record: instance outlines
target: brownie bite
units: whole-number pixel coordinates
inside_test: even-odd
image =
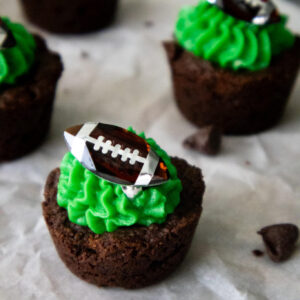
[[[201,0],[198,5],[185,7],[180,11],[175,28],[175,37],[174,41],[165,42],[164,45],[171,71],[175,100],[180,111],[188,120],[199,127],[214,125],[221,127],[223,132],[227,134],[253,134],[270,128],[277,124],[284,112],[299,70],[300,58],[300,38],[294,35],[285,27],[287,19],[279,14],[272,1],[262,1],[254,10],[251,3],[245,0],[229,5],[227,0],[215,1]]]
[[[33,62],[25,73],[19,75],[19,69],[21,64],[16,60],[17,68],[10,67],[10,71],[14,74],[8,74],[2,78],[3,82],[0,85],[0,161],[6,161],[18,158],[34,150],[45,138],[49,129],[55,94],[57,81],[61,75],[63,67],[59,55],[50,51],[47,47],[45,42],[40,36],[36,35],[32,37],[35,46]],[[24,56],[24,61],[29,60],[28,51]],[[8,24],[14,28],[14,24]]]
[[[164,44],[171,70],[175,101],[182,114],[191,122],[199,127],[208,126],[212,124],[222,128],[224,133],[231,134],[253,134],[271,128],[279,122],[283,114],[287,104],[298,73],[300,60],[300,39],[298,36],[293,47],[287,50],[274,59],[268,68],[256,72],[242,71],[234,72],[228,69],[224,69],[185,50],[174,41],[166,42]]]
[[[183,184],[183,189],[181,195],[181,202],[173,214],[168,217],[164,224],[153,224],[148,227],[142,226],[123,227],[114,232],[97,235],[87,228],[71,223],[68,219],[66,210],[58,206],[56,199],[57,193],[57,185],[59,178],[60,172],[57,168],[49,174],[45,188],[45,200],[43,204],[43,213],[50,233],[60,258],[73,273],[82,279],[99,286],[116,286],[130,289],[143,287],[160,281],[174,271],[183,260],[189,250],[194,232],[198,223],[202,209],[202,198],[204,191],[204,184],[200,170],[187,164],[184,160],[174,157],[173,162],[177,169]]]
[[[86,170],[87,165],[83,155],[80,162],[73,156],[78,150],[78,138],[85,141],[88,148],[95,137],[95,145],[100,143],[93,130],[89,134],[85,126],[75,134],[76,138],[71,142],[70,136],[66,136],[67,143],[73,144],[61,163],[61,167],[54,170],[49,174],[44,191],[45,200],[42,204],[43,214],[54,244],[61,259],[70,270],[80,278],[98,286],[122,287],[128,289],[139,288],[153,284],[162,280],[178,267],[186,255],[191,245],[192,239],[202,211],[202,200],[205,187],[200,169],[190,165],[184,160],[176,157],[171,158],[151,139],[146,139],[149,151],[154,151],[163,160],[169,173],[169,179],[157,186],[143,186],[129,185],[126,189],[115,182],[121,179],[122,175],[113,172],[112,183],[98,176],[103,170],[104,165],[100,163],[101,158],[112,163],[119,155],[123,155],[121,139],[110,139],[105,133],[105,143],[99,148],[90,148],[90,153],[95,167],[92,174]],[[101,151],[109,146],[119,150],[118,154],[113,157],[107,157],[111,154]],[[127,167],[129,172],[133,167],[124,160],[120,168]],[[131,189],[140,189],[138,193],[133,196],[127,191]],[[86,187],[84,191],[79,188],[84,183]],[[141,150],[137,143],[133,148]],[[117,227],[109,227],[113,222]],[[132,214],[136,216],[135,220],[131,219]],[[133,150],[127,143],[128,149]],[[140,157],[144,156],[140,151]]]
[[[113,20],[117,11],[118,0],[21,0],[22,5],[26,16],[32,23],[42,28],[54,33],[68,34],[85,33],[95,31],[108,26]]]

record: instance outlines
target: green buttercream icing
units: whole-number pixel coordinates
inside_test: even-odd
[[[288,18],[281,16],[280,22],[261,26],[237,19],[225,13],[217,7],[209,3],[205,0],[201,0],[197,6],[188,6],[183,8],[179,14],[175,29],[175,35],[179,44],[184,48],[197,56],[218,64],[224,68],[230,68],[234,70],[244,69],[252,71],[260,70],[269,66],[272,57],[279,54],[284,50],[293,46],[295,39],[294,35],[284,27]]]
[[[27,73],[31,67],[35,59],[35,54],[36,44],[34,39],[32,35],[20,24],[11,22],[8,18],[3,17],[2,19],[5,24],[11,31],[16,41],[16,46],[6,49],[0,50],[0,84],[4,83],[9,84],[14,84],[19,76],[23,75]]]
[[[69,151],[63,158],[60,168],[60,177],[58,185],[57,201],[58,205],[66,209],[70,221],[82,226],[88,226],[94,233],[101,234],[104,232],[114,232],[118,227],[138,224],[148,226],[154,223],[163,223],[166,219],[167,215],[173,212],[175,208],[180,202],[180,193],[182,189],[182,185],[177,176],[177,171],[166,152],[159,147],[154,140],[149,138],[147,141],[152,148],[164,161],[169,170],[170,178],[167,182],[159,186],[148,188],[139,193],[134,199],[129,199],[123,192],[120,185],[113,184],[98,177],[83,167],[75,157]],[[138,135],[145,139],[144,133]],[[134,132],[130,127],[130,131]]]

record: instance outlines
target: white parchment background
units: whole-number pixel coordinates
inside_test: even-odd
[[[177,12],[183,4],[196,3],[196,0],[122,0],[116,24],[106,31],[79,37],[56,36],[41,32],[47,39],[51,48],[61,53],[65,66],[65,71],[59,84],[51,131],[48,139],[44,145],[32,154],[15,162],[0,164],[0,299],[124,299],[228,299],[232,300],[249,299],[300,300],[300,250],[286,263],[274,264],[267,257],[255,258],[250,251],[257,248],[262,249],[262,243],[256,231],[263,226],[279,222],[294,222],[300,226],[300,83],[299,79],[283,121],[279,126],[265,133],[247,137],[225,137],[222,152],[218,157],[210,158],[184,150],[181,145],[181,141],[196,130],[178,112],[173,101],[168,66],[161,44],[161,40],[170,38]],[[68,126],[90,120],[115,123],[125,127],[132,125],[139,131],[144,130],[172,155],[177,155],[202,168],[207,188],[205,195],[204,210],[192,247],[185,261],[171,277],[157,285],[137,291],[125,291],[121,289],[99,289],[80,280],[69,272],[58,257],[41,215],[41,206],[43,186],[48,173],[58,165],[66,150],[62,135],[63,130]],[[283,0],[278,2],[282,11],[290,15],[290,25],[296,32],[300,32],[300,6]],[[16,0],[0,0],[1,13],[26,24]],[[90,57],[82,58],[81,51],[87,52]],[[145,25],[148,20],[154,24],[150,27]],[[40,31],[29,25],[33,31]]]

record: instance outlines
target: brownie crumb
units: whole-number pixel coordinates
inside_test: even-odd
[[[90,57],[88,56],[90,56],[88,52],[84,51],[83,50],[80,54],[81,58],[86,59]]]
[[[275,262],[281,262],[290,258],[295,249],[295,245],[298,239],[299,235],[299,230],[297,226],[293,224],[274,224],[276,225],[271,225],[263,228],[257,233],[262,236],[266,249],[268,256]]]
[[[151,26],[152,28],[154,24],[153,21],[148,20],[146,21],[145,21],[144,25],[145,23],[145,27],[150,28]]]
[[[245,160],[245,164],[249,166],[252,164],[247,160],[246,162]]]
[[[215,155],[220,151],[221,145],[221,141],[222,133],[221,129],[215,126],[208,126],[200,128],[195,134],[194,134],[185,139],[183,143],[183,146],[188,149],[196,150],[196,151],[210,155]]]
[[[256,249],[252,251],[253,255],[257,257],[260,257],[264,255],[264,252],[260,250]]]

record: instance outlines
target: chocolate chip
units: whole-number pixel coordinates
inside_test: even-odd
[[[89,58],[89,53],[85,51],[83,51],[80,53],[81,57],[81,58],[85,59]]]
[[[258,232],[262,237],[268,254],[271,259],[275,262],[280,262],[288,259],[292,254],[295,248],[295,245],[298,239],[299,235],[299,231],[298,227],[292,224],[278,224],[274,225],[271,225],[263,228]]]
[[[217,154],[220,150],[221,146],[221,140],[222,134],[221,129],[215,126],[207,126],[201,128],[194,134],[185,139],[182,145],[186,148],[195,150],[209,155],[213,155]]]
[[[152,21],[148,20],[146,21],[144,22],[146,23],[144,23],[147,28],[148,26],[148,28],[153,26],[154,24]]]
[[[256,249],[252,251],[253,255],[257,256],[255,257],[260,257],[264,255],[264,252],[260,250]]]

